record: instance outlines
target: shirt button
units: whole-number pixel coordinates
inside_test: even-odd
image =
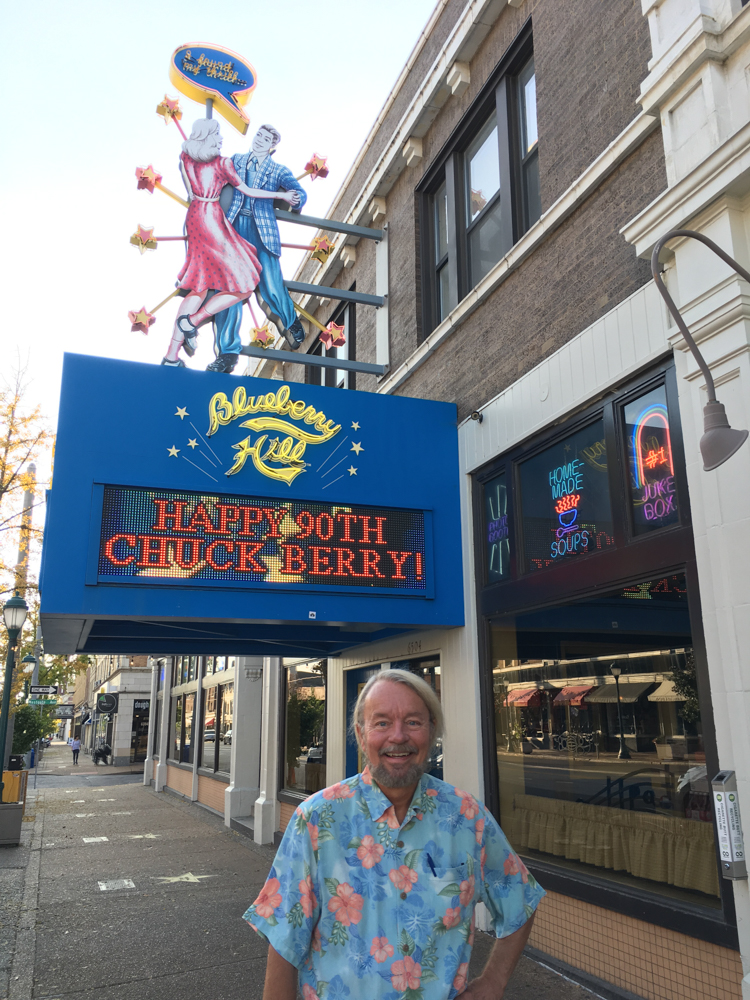
[[[401,899],[404,900],[407,898],[407,894],[406,892],[402,892],[400,895]]]
[[[396,845],[398,848],[402,848],[404,847],[404,843],[403,840],[399,840]]]

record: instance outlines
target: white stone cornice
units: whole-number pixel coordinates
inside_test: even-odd
[[[635,245],[637,256],[648,257],[658,239],[671,229],[683,227],[717,198],[727,192],[743,196],[750,188],[750,122],[740,129],[704,160],[686,177],[660,195],[620,231],[628,243]]]

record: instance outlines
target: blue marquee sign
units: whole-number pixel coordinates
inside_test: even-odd
[[[325,655],[366,641],[417,628],[463,625],[456,411],[452,404],[269,380],[252,379],[67,354],[65,360],[53,484],[49,497],[41,582],[44,643],[49,652],[190,652],[280,655]]]

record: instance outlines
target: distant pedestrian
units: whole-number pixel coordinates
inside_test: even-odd
[[[71,747],[73,755],[73,764],[76,765],[78,764],[78,758],[81,746],[81,742],[79,738],[74,738],[71,743]]]

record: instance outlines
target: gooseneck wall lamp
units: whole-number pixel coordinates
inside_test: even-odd
[[[659,256],[666,243],[675,238],[691,238],[702,242],[750,284],[750,273],[709,238],[698,232],[684,229],[677,229],[669,232],[659,239],[653,249],[651,260],[651,270],[656,285],[706,380],[708,401],[704,409],[704,433],[699,443],[705,472],[716,469],[730,458],[742,445],[748,437],[748,430],[734,430],[729,424],[723,404],[716,399],[714,379],[708,366],[663,281],[659,268]]]
[[[10,708],[10,699],[15,651],[17,640],[26,618],[28,609],[25,601],[16,594],[8,600],[3,607],[3,616],[8,635],[8,646],[6,659],[2,700],[2,705],[0,709],[0,803],[2,803],[4,786],[2,779],[2,772],[5,768],[6,758],[6,746]]]

